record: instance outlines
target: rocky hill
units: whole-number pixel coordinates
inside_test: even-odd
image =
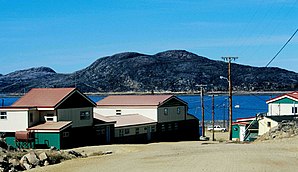
[[[122,53],[100,58],[86,68],[70,74],[60,74],[49,68],[43,67],[17,71],[6,75],[0,76],[0,93],[16,93],[26,91],[34,87],[72,87],[76,86],[84,92],[111,92],[134,91],[173,91],[171,92],[197,90],[197,84],[206,84],[210,86],[209,89],[218,90],[226,90],[228,85],[226,80],[220,79],[220,76],[227,76],[227,65],[225,62],[212,60],[183,50],[170,50],[152,55],[148,55],[132,52]],[[289,90],[297,88],[298,84],[298,74],[293,72],[278,68],[264,68],[248,66],[236,64],[232,64],[234,90],[252,91],[275,90]]]

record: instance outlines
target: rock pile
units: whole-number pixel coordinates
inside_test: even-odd
[[[65,151],[58,150],[54,147],[49,148],[51,149],[45,150],[30,150],[16,149],[6,144],[5,139],[1,138],[0,139],[0,172],[14,172],[27,170],[38,167],[48,166],[48,165],[60,163],[61,161],[68,160],[76,158],[83,158],[87,157],[87,155],[86,154],[82,154],[73,150]],[[111,154],[113,152],[111,151],[107,151],[103,152],[97,152],[95,155],[94,153],[88,156],[90,156],[94,156]]]
[[[79,157],[86,157],[84,156],[83,156],[79,153],[75,151],[71,151],[65,152],[67,151],[49,150],[40,151],[36,150],[30,150],[28,151],[19,149],[9,150],[7,144],[2,140],[0,140],[0,172],[14,172],[27,170],[38,167],[47,166],[47,165],[60,163],[61,161]]]
[[[284,138],[288,138],[290,137],[297,136],[298,134],[298,128],[297,121],[284,121],[280,123],[279,124],[279,125],[273,128],[266,133],[261,136],[257,139],[258,141],[269,140]]]

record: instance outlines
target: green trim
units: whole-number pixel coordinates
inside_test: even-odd
[[[270,103],[275,104],[295,104],[293,103],[298,104],[298,101],[293,100],[289,98],[286,97],[284,98]]]

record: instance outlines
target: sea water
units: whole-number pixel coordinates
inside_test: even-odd
[[[263,113],[268,111],[268,106],[265,101],[271,98],[271,96],[265,95],[233,95],[233,121],[237,118],[253,117],[258,113]],[[214,104],[215,120],[228,120],[228,96],[219,95],[214,97]],[[179,98],[188,103],[188,113],[193,115],[197,117],[197,118],[201,120],[202,109],[201,108],[201,99],[199,95],[178,95]],[[205,120],[212,120],[212,96],[204,96]],[[19,99],[19,97],[8,97],[2,96],[0,99],[0,106],[9,106]],[[89,96],[89,98],[95,102],[97,102],[106,96]]]

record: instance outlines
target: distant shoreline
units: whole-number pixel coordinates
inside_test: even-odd
[[[83,94],[85,94],[89,96],[97,96],[116,95],[151,95],[152,93],[150,92],[87,92]],[[233,91],[233,95],[257,95],[276,95],[288,93],[293,91],[252,91],[254,92],[246,91]],[[165,94],[184,95],[200,95],[200,93],[199,91],[191,92],[176,92],[165,91],[161,92],[154,92],[154,94],[158,95],[161,94]],[[10,93],[6,94],[0,94],[0,97],[19,97],[24,95],[24,93]],[[224,91],[216,91],[212,92],[206,92],[205,95],[228,95],[228,92]]]

